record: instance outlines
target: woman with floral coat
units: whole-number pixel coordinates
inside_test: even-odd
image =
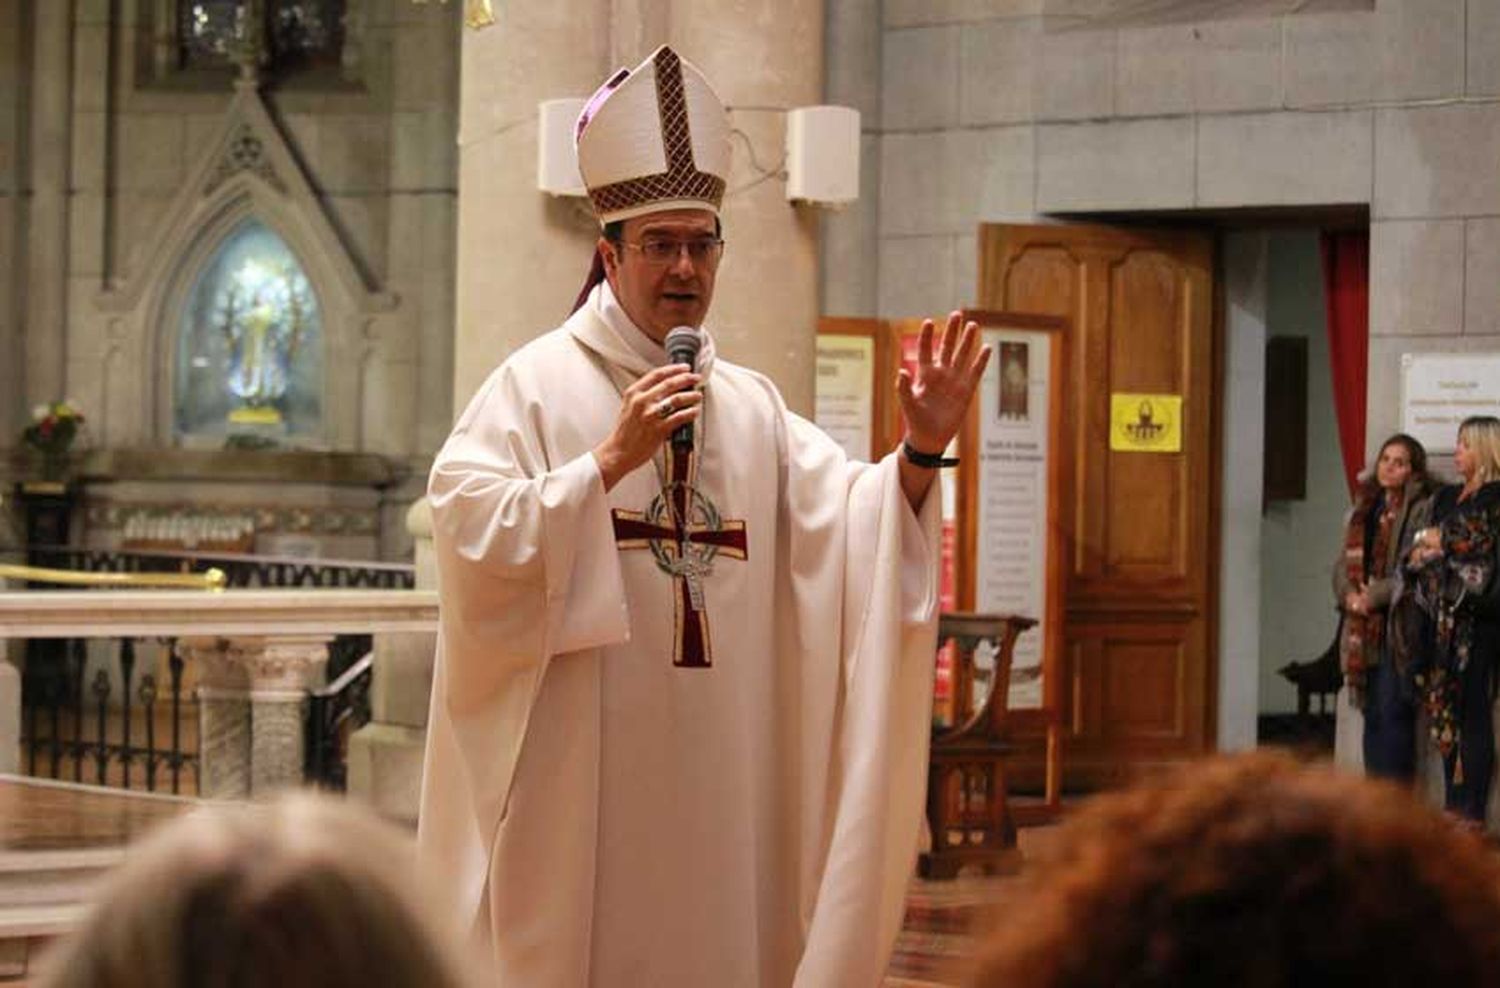
[[[1459,428],[1454,461],[1463,483],[1442,487],[1431,499],[1407,559],[1405,578],[1415,624],[1402,619],[1404,646],[1415,660],[1415,682],[1429,718],[1429,733],[1444,761],[1446,809],[1478,825],[1485,819],[1495,762],[1493,711],[1496,667],[1500,664],[1500,581],[1495,578],[1500,562],[1500,418],[1481,416],[1466,419]]]

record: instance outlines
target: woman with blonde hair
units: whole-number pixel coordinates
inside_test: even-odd
[[[1409,781],[1415,776],[1416,737],[1414,696],[1408,669],[1394,660],[1386,624],[1399,575],[1404,546],[1410,545],[1412,520],[1420,516],[1433,485],[1428,476],[1425,449],[1415,438],[1397,433],[1383,443],[1371,469],[1364,473],[1345,527],[1343,548],[1334,568],[1333,587],[1340,614],[1339,653],[1349,701],[1364,712],[1363,754],[1367,774]]]
[[[1414,659],[1416,684],[1429,717],[1429,733],[1444,762],[1446,809],[1477,826],[1484,822],[1495,764],[1493,712],[1496,667],[1500,664],[1500,548],[1500,419],[1488,415],[1468,418],[1459,427],[1454,458],[1462,483],[1443,487],[1433,497],[1406,564],[1412,616],[1418,619],[1417,630],[1403,633]]]
[[[205,808],[169,824],[132,851],[83,926],[44,960],[40,988],[313,988],[460,988],[462,982],[438,935],[420,917],[432,913],[413,901],[412,840],[364,812],[324,798],[301,795],[266,805]]]

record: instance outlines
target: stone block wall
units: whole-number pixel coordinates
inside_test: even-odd
[[[1398,357],[1402,352],[1500,349],[1500,102],[1500,5],[1489,0],[1380,0],[1366,8],[1095,30],[1069,19],[1066,3],[1037,0],[951,0],[935,3],[829,0],[829,53],[828,99],[853,103],[863,80],[878,79],[878,100],[864,92],[866,147],[876,149],[859,207],[825,225],[823,295],[829,315],[917,316],[974,302],[977,225],[1102,212],[1369,204],[1372,242],[1369,438],[1375,443],[1399,423]],[[868,18],[881,17],[879,39],[869,40]]]

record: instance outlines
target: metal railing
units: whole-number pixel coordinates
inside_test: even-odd
[[[330,587],[384,589],[412,589],[415,585],[415,567],[409,564],[351,560],[286,557],[199,551],[139,551],[36,545],[25,547],[25,558],[35,565],[88,573],[115,572],[184,573],[216,568],[225,574],[225,586],[235,588],[258,587]]]
[[[195,790],[201,761],[192,700],[184,694],[185,665],[171,634],[106,638],[27,637],[22,685],[22,758],[27,774],[156,791],[165,785],[178,794],[186,785]],[[142,553],[32,546],[27,558],[53,564],[52,568],[0,565],[0,579],[22,580],[50,598],[62,587],[218,589],[229,587],[411,589],[415,568],[403,565],[174,552]],[[372,635],[365,633],[339,634],[329,646],[328,686],[315,692],[308,700],[304,758],[309,781],[330,788],[344,788],[348,735],[370,720],[370,690],[373,677]],[[165,648],[165,678],[160,665],[138,670],[137,652],[144,641]],[[190,571],[213,563],[207,573]]]
[[[135,768],[140,767],[146,790],[157,791],[161,768],[166,767],[172,794],[181,793],[184,770],[198,768],[198,753],[183,751],[183,660],[176,653],[174,638],[158,639],[167,651],[169,712],[167,726],[170,742],[165,748],[157,743],[159,689],[155,670],[136,675],[136,638],[116,638],[120,689],[119,707],[112,704],[115,680],[106,664],[95,663],[92,678],[86,639],[28,639],[22,681],[22,744],[28,775],[87,782],[86,766],[92,767],[95,784],[113,784],[112,764],[120,769],[119,787],[133,789]],[[66,587],[222,590],[226,574],[214,568],[202,573],[137,572],[84,572],[42,567],[0,564],[0,579],[27,581],[37,591]],[[134,743],[135,700],[143,717],[144,745]],[[118,721],[117,739],[111,740],[110,721]]]
[[[306,740],[305,773],[308,782],[331,790],[342,791],[347,788],[347,758],[349,737],[354,731],[368,723],[371,718],[370,694],[373,681],[373,653],[367,652],[324,688],[310,693]]]
[[[182,793],[185,773],[198,771],[199,757],[196,744],[184,751],[184,662],[175,652],[175,638],[157,639],[167,652],[168,684],[163,698],[155,670],[137,673],[136,639],[127,637],[99,642],[114,649],[121,688],[118,705],[114,703],[115,678],[106,664],[95,663],[91,677],[88,642],[83,639],[29,640],[22,684],[22,745],[26,774],[131,789],[140,781],[148,791],[158,791],[166,781],[172,794]],[[162,701],[167,704],[166,738],[158,739]],[[142,739],[135,734],[139,712]],[[195,776],[188,780],[196,792]]]

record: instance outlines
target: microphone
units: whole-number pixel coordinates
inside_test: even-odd
[[[698,355],[702,344],[702,337],[699,330],[690,326],[679,326],[669,331],[664,340],[664,345],[670,362],[676,364],[684,364],[696,372]],[[692,423],[686,423],[678,427],[671,436],[672,445],[679,450],[692,449],[694,442]]]

